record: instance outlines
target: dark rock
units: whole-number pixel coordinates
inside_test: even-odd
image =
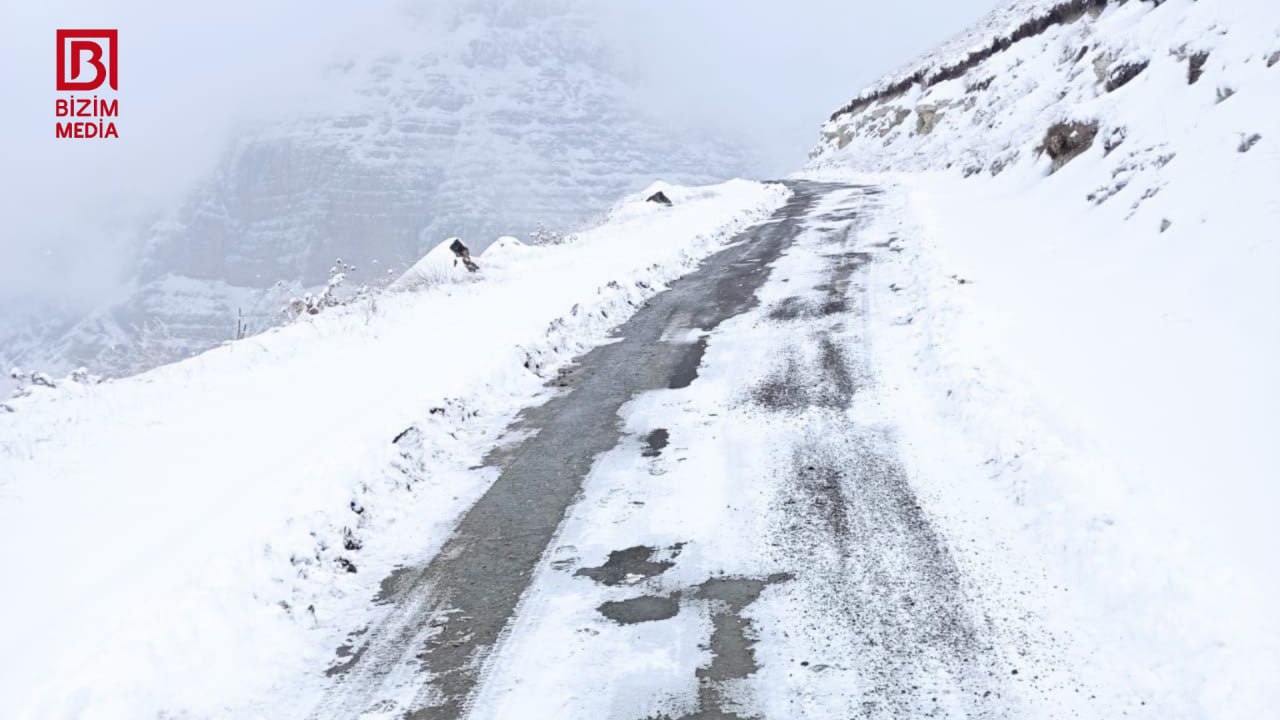
[[[661,191],[657,191],[646,199],[646,202],[654,202],[666,206],[672,206],[672,201]]]
[[[1254,134],[1242,135],[1241,140],[1238,146],[1238,152],[1243,153],[1247,152],[1253,148],[1262,138],[1261,134],[1253,133]]]
[[[1105,86],[1106,92],[1111,92],[1127,84],[1144,71],[1148,66],[1149,62],[1145,60],[1139,62],[1125,63],[1118,66],[1112,70],[1108,76]]]
[[[468,271],[475,272],[479,269],[478,265],[471,259],[469,248],[459,239],[455,238],[449,247],[456,257],[461,260]]]
[[[1203,73],[1203,69],[1209,57],[1209,52],[1205,51],[1199,51],[1190,56],[1188,63],[1188,84],[1194,84],[1199,80]]]
[[[1053,162],[1052,169],[1054,172],[1090,148],[1098,132],[1099,127],[1097,121],[1061,121],[1050,127],[1037,151],[1047,154]]]

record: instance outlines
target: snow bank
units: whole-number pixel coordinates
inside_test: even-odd
[[[458,237],[451,237],[439,243],[404,273],[390,284],[387,289],[394,292],[418,290],[443,283],[463,282],[476,279],[474,272],[468,269],[461,258],[452,249],[453,244],[462,242]]]
[[[735,181],[685,192],[685,202],[658,215],[624,203],[612,220],[563,245],[523,248],[521,263],[486,267],[481,281],[379,295],[130,379],[95,385],[67,384],[14,401],[15,412],[0,415],[0,560],[7,590],[0,598],[0,631],[12,652],[0,677],[0,714],[7,718],[292,717],[315,686],[303,673],[326,666],[344,635],[370,620],[369,600],[381,578],[399,563],[424,560],[438,547],[456,519],[495,477],[480,461],[518,410],[546,396],[545,379],[570,358],[599,342],[640,304],[748,224],[762,220],[784,201],[785,188]]]
[[[481,257],[488,263],[513,261],[517,258],[523,257],[530,247],[513,236],[501,236],[496,240],[481,253]]]
[[[881,399],[885,419],[899,425],[913,480],[979,582],[1024,598],[1026,612],[1057,639],[1066,657],[1055,659],[1098,699],[1079,712],[1122,709],[1137,717],[1249,718],[1264,716],[1280,699],[1272,679],[1280,671],[1275,564],[1278,455],[1268,437],[1280,423],[1280,393],[1273,369],[1280,360],[1274,311],[1276,253],[1241,253],[1256,237],[1221,239],[1211,260],[1202,239],[1149,232],[1120,236],[1106,219],[1063,206],[1052,187],[932,176],[904,179],[896,213],[885,216],[868,234],[901,250],[872,268],[873,354],[888,391]],[[1002,208],[1000,222],[992,222],[993,207]]]
[[[873,270],[876,363],[895,389],[884,397],[886,417],[901,425],[914,480],[932,499],[956,548],[970,548],[970,570],[993,584],[1024,588],[1029,606],[1066,645],[1091,687],[1106,688],[1098,706],[1149,717],[1248,718],[1269,715],[1280,700],[1273,678],[1280,673],[1277,564],[1270,549],[1280,545],[1273,518],[1280,509],[1280,453],[1273,438],[1280,423],[1280,247],[1275,229],[1280,223],[1280,10],[1263,0],[1169,0],[1163,3],[1094,3],[1097,10],[1013,44],[955,78],[905,89],[829,122],[806,174],[819,177],[877,177],[898,183],[897,209],[872,230],[898,250]],[[1069,151],[1051,129],[1062,123],[1093,139]],[[955,44],[923,62],[930,73],[963,55]],[[968,37],[984,47],[990,25]]]

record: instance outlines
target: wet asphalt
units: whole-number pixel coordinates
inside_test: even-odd
[[[365,713],[389,713],[411,720],[444,720],[464,717],[484,662],[513,617],[543,555],[576,497],[596,457],[617,445],[620,435],[618,411],[624,403],[649,390],[685,387],[695,379],[707,340],[690,331],[712,331],[722,322],[756,307],[756,291],[768,277],[770,265],[794,242],[813,203],[835,186],[789,181],[794,196],[769,220],[745,231],[729,245],[661,293],[616,330],[617,341],[589,351],[556,380],[565,391],[520,416],[512,430],[526,439],[493,452],[485,463],[500,468],[500,476],[460,522],[451,538],[425,567],[404,569],[385,579],[382,599],[393,607],[329,672],[333,686],[311,718],[353,718]],[[672,611],[670,603],[652,602],[643,607],[610,608],[621,620],[633,614],[661,616]],[[852,392],[852,384],[836,383],[840,396]],[[656,453],[666,437],[649,440]],[[726,628],[723,642],[732,643],[733,628]],[[844,288],[831,289],[835,302]],[[712,595],[724,588],[705,588]]]

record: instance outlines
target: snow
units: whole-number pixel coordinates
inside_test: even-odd
[[[1277,565],[1280,455],[1273,438],[1280,423],[1280,284],[1280,250],[1275,229],[1280,221],[1280,92],[1280,12],[1262,0],[1170,0],[1117,5],[1016,44],[951,81],[920,87],[829,123],[804,175],[887,183],[894,189],[870,234],[899,248],[871,271],[872,357],[884,380],[883,419],[900,425],[904,462],[971,573],[995,587],[1018,587],[1038,622],[1063,643],[1064,660],[1099,699],[1079,712],[1162,717],[1249,718],[1269,715],[1280,700],[1273,678],[1280,674]],[[1094,145],[1056,170],[1035,149],[1060,119],[1098,123]],[[1108,92],[1105,82],[1124,63],[1150,63],[1127,84]],[[1189,83],[1189,61],[1196,52],[1208,52],[1202,77]],[[939,67],[957,52],[957,44],[921,61]],[[983,46],[994,26],[979,27],[966,41]]]
[[[486,264],[501,264],[519,262],[527,251],[529,246],[512,236],[500,236],[481,253],[481,257],[485,260]]]
[[[599,341],[640,303],[716,249],[737,229],[765,217],[786,198],[782,186],[736,181],[705,188],[678,189],[679,205],[656,213],[634,196],[616,207],[611,220],[562,245],[524,248],[518,260],[483,268],[477,282],[378,295],[141,375],[98,385],[65,383],[11,402],[16,412],[0,414],[0,557],[8,590],[0,600],[0,628],[13,654],[0,677],[0,715],[16,718],[285,717],[320,680],[308,674],[326,666],[344,634],[368,621],[377,581],[398,564],[431,556],[457,518],[494,478],[479,462],[519,409],[546,397],[545,380],[558,366]]]
[[[1054,693],[1053,655],[1025,657],[1042,648],[1014,586],[986,586],[949,572],[952,539],[931,534],[932,504],[918,515],[902,507],[916,499],[895,473],[898,419],[881,414],[893,391],[877,379],[866,343],[880,331],[876,304],[864,301],[869,277],[851,253],[875,253],[879,235],[856,230],[878,212],[879,201],[857,190],[841,190],[810,211],[805,231],[773,267],[757,308],[703,332],[707,349],[697,377],[687,388],[647,392],[622,407],[624,441],[600,457],[536,573],[509,634],[489,663],[469,717],[685,717],[734,713],[744,717],[841,717],[856,706],[868,717],[1055,717],[1058,708],[1079,706],[1071,683]],[[633,575],[610,587],[581,576],[618,550],[646,546],[671,567],[649,577]],[[603,616],[602,605],[641,597],[675,597],[680,609],[673,617],[621,625]],[[759,594],[737,609],[704,593],[709,582],[760,581]],[[717,640],[726,613],[744,625],[745,653]],[[797,402],[765,392],[781,373]],[[669,442],[658,454],[648,449],[646,435],[664,429]],[[815,464],[835,471],[815,488],[805,474]],[[974,645],[952,645],[958,625],[979,639]],[[842,398],[841,376],[853,380]]]
[[[872,270],[873,356],[884,377],[883,414],[901,427],[903,454],[918,490],[931,499],[954,546],[965,549],[966,569],[995,587],[1018,587],[1041,626],[1067,643],[1064,660],[1099,699],[1098,706],[1153,717],[1257,717],[1279,699],[1271,679],[1280,668],[1275,565],[1276,452],[1264,438],[1280,421],[1273,367],[1280,357],[1269,330],[1275,290],[1250,275],[1274,274],[1275,261],[1255,269],[1235,261],[1224,277],[1204,255],[1204,238],[1178,239],[1157,231],[1118,237],[1108,221],[1054,201],[1060,190],[1049,185],[927,177],[902,178],[897,213],[887,213],[869,234],[897,238],[903,252]],[[1217,243],[1215,252],[1234,253],[1257,238]],[[992,207],[1002,208],[1000,223],[992,223]]]
[[[452,249],[453,242],[461,242],[460,238],[453,237],[443,240],[398,278],[387,287],[390,291],[404,291],[417,290],[444,283],[464,282],[476,278]]]

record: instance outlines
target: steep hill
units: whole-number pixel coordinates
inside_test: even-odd
[[[1029,599],[1027,613],[1063,643],[1056,667],[1076,667],[1074,679],[1090,689],[1078,706],[1056,678],[1042,686],[1053,716],[1247,718],[1267,715],[1279,700],[1270,678],[1280,671],[1273,608],[1280,599],[1274,555],[1280,457],[1272,436],[1280,425],[1280,283],[1280,10],[1264,0],[1011,2],[964,35],[859,94],[828,120],[804,174],[817,177],[874,179],[896,188],[868,230],[892,250],[892,261],[874,266],[871,303],[881,324],[872,345],[892,392],[885,413],[901,421],[915,481],[933,504],[956,548],[972,548],[969,569],[992,587],[1016,587]]]

